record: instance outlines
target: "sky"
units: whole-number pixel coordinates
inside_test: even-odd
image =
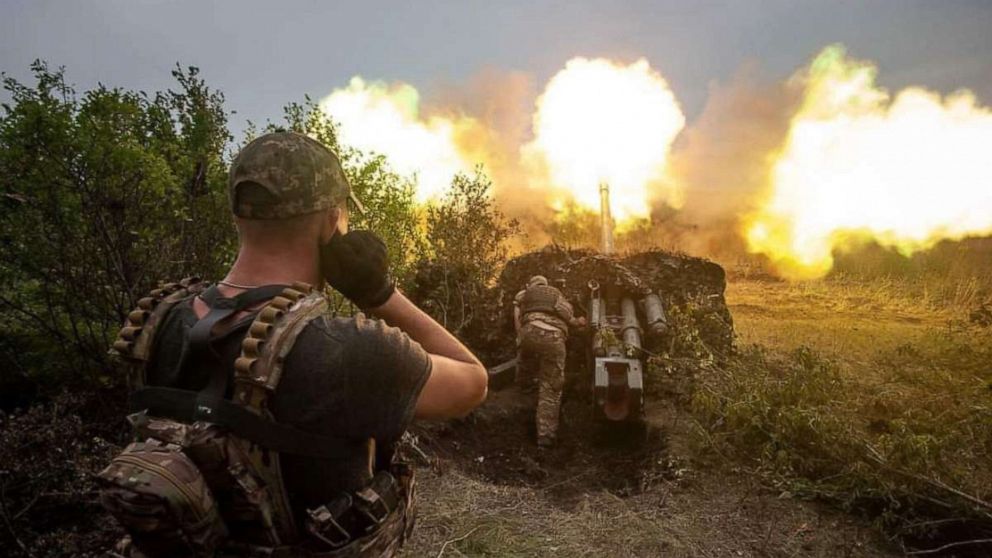
[[[208,84],[225,92],[233,130],[238,134],[247,119],[260,123],[277,118],[286,102],[302,100],[305,93],[319,99],[354,76],[411,83],[427,95],[446,84],[462,83],[485,70],[524,72],[540,87],[573,56],[603,56],[624,61],[645,57],[670,83],[690,122],[702,111],[710,90],[747,68],[764,79],[779,80],[791,75],[827,44],[842,42],[854,57],[875,61],[880,67],[879,83],[893,90],[914,84],[945,93],[965,87],[975,92],[983,105],[992,105],[992,0],[976,1],[743,1],[714,2],[700,1],[486,1],[348,2],[305,0],[259,1],[152,0],[0,0],[0,71],[20,80],[28,80],[30,61],[39,58],[66,69],[68,80],[81,91],[100,83],[151,92],[173,86],[169,71],[178,63],[198,66]]]

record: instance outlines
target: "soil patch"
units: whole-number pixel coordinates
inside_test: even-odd
[[[605,424],[594,419],[590,402],[572,399],[564,403],[558,443],[552,449],[540,450],[534,442],[533,394],[523,394],[515,388],[493,393],[483,407],[464,420],[419,428],[418,436],[443,462],[483,481],[497,484],[538,488],[556,495],[562,505],[569,506],[576,496],[587,490],[605,490],[619,497],[627,497],[642,492],[658,482],[675,479],[679,473],[679,464],[667,457],[668,436],[663,425],[651,423],[640,426]]]

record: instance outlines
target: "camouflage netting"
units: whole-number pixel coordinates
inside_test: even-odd
[[[656,292],[662,298],[670,326],[670,332],[660,338],[647,337],[644,348],[671,357],[695,358],[725,355],[731,350],[734,336],[732,319],[724,298],[726,280],[723,268],[709,260],[657,250],[622,256],[606,256],[592,250],[568,250],[550,246],[542,250],[525,254],[510,260],[506,265],[495,286],[485,293],[483,307],[476,309],[472,320],[461,332],[461,336],[491,365],[512,358],[515,352],[512,319],[512,299],[530,277],[538,273],[545,276],[553,283],[561,278],[565,280],[564,293],[575,306],[577,315],[584,316],[589,295],[588,282],[593,278],[604,287],[612,281],[632,293]]]

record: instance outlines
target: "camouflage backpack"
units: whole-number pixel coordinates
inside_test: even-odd
[[[226,299],[216,289],[191,278],[156,289],[129,314],[112,350],[128,368],[135,439],[96,477],[101,486],[101,502],[129,533],[115,548],[117,555],[139,557],[178,556],[392,556],[413,526],[413,472],[403,464],[396,464],[388,471],[379,471],[368,485],[307,512],[302,530],[297,524],[282,479],[279,455],[285,453],[330,459],[339,440],[307,433],[274,421],[267,404],[278,386],[285,358],[308,321],[327,310],[326,298],[305,284],[260,287]],[[188,351],[194,355],[210,345],[212,327],[225,318],[265,300],[270,301],[258,311],[243,340],[241,353],[235,362],[233,400],[224,399],[228,374],[213,370],[207,387],[197,391],[145,385],[145,368],[152,356],[156,328],[175,305],[198,295],[212,309],[190,329]]]

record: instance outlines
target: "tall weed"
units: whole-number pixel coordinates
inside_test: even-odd
[[[986,333],[935,330],[918,344],[880,352],[861,368],[844,367],[806,347],[785,354],[756,346],[745,347],[725,367],[705,369],[698,377],[691,404],[701,443],[712,455],[740,459],[785,494],[826,499],[875,518],[881,525],[900,535],[935,536],[934,525],[965,527],[971,532],[992,532],[992,478],[987,465],[992,454],[992,368],[988,364],[991,351]]]

